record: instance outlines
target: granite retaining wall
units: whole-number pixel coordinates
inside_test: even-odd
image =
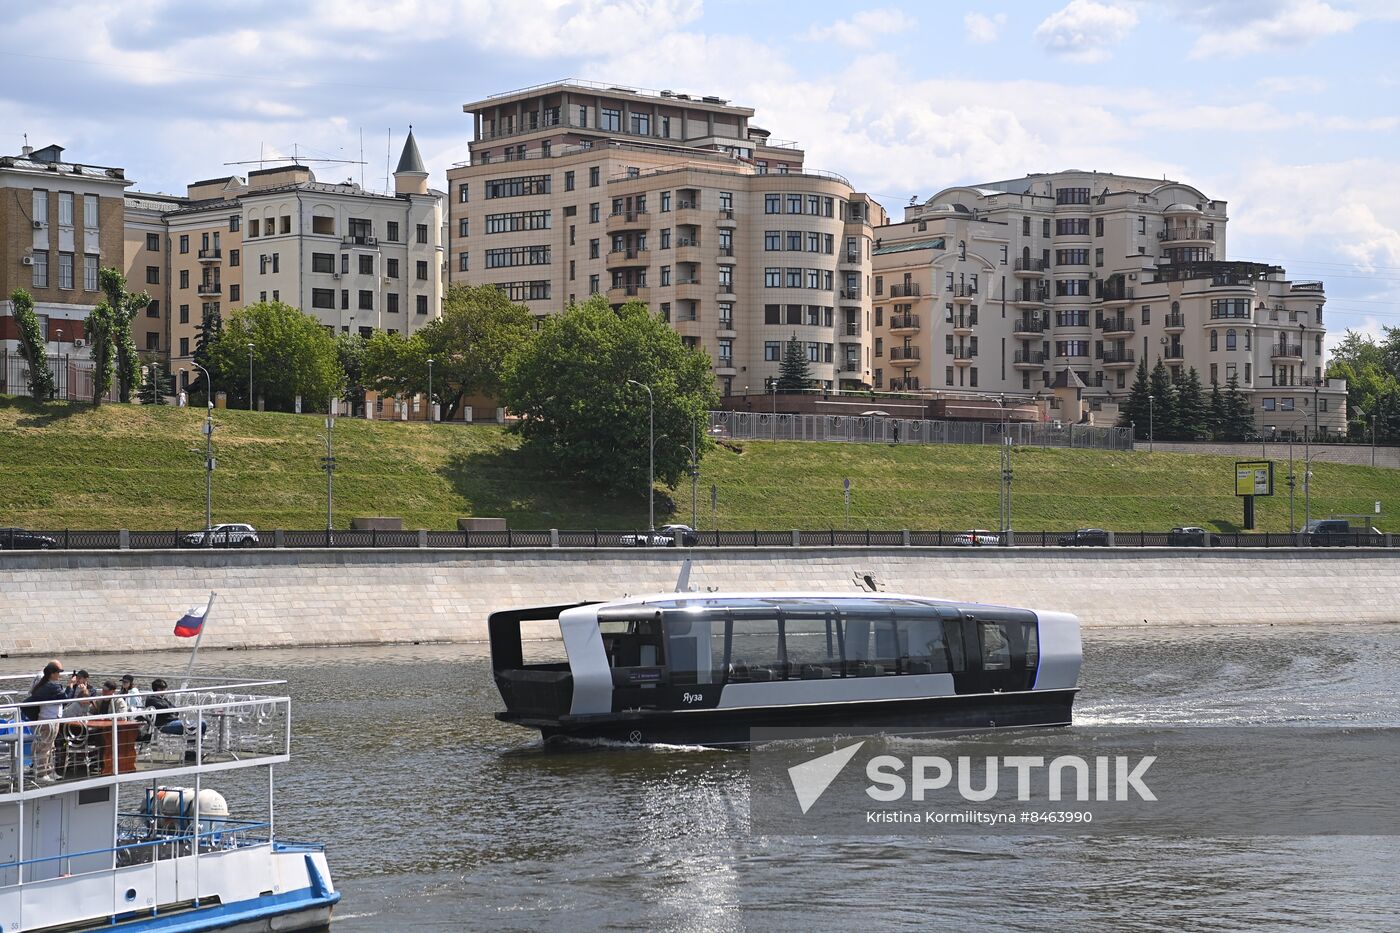
[[[92,551],[0,553],[0,655],[42,655],[185,648],[190,642],[172,637],[173,622],[191,605],[202,605],[212,589],[220,594],[203,644],[212,648],[484,640],[486,615],[494,609],[672,590],[684,552],[559,549],[496,550]],[[1379,622],[1400,622],[1400,553],[1375,550],[1213,549],[910,549],[839,548],[705,549],[697,550],[690,583],[697,589],[756,590],[791,589],[853,592],[866,574],[883,590],[1071,611],[1088,625]]]

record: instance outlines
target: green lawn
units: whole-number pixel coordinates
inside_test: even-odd
[[[0,526],[145,530],[202,527],[204,500],[202,410],[54,404],[42,407],[0,395]],[[852,480],[850,528],[927,529],[996,528],[999,451],[989,446],[902,447],[834,444],[745,442],[707,455],[700,480],[700,528],[711,528],[710,487],[718,487],[718,525],[728,529],[843,528],[843,479]],[[505,516],[513,528],[644,528],[648,511],[644,494],[618,497],[558,476],[552,464],[535,461],[518,450],[514,436],[495,426],[431,425],[341,419],[336,423],[336,526],[345,527],[353,516],[382,515],[403,517],[406,527],[453,528],[459,516]],[[1121,530],[1162,530],[1181,523],[1235,531],[1242,505],[1232,494],[1232,459],[1201,456],[1020,448],[1014,452],[1014,527],[1029,530],[1098,526]],[[319,417],[221,410],[216,415],[215,521],[247,521],[260,528],[324,528],[323,420]],[[1315,463],[1313,515],[1370,513],[1377,499],[1388,509],[1400,499],[1400,471]],[[1259,501],[1259,530],[1287,531],[1286,465],[1275,469],[1281,495]],[[658,490],[658,522],[676,501],[676,520],[690,521],[689,484],[669,493]],[[1303,520],[1301,479],[1296,502],[1297,520]]]

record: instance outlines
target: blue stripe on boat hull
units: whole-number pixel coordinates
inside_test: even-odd
[[[316,886],[279,894],[267,895],[248,900],[182,911],[169,915],[135,918],[113,924],[108,920],[95,921],[88,929],[118,931],[125,933],[206,933],[213,930],[222,933],[261,933],[267,931],[319,930],[328,927],[332,908],[340,899],[340,892],[317,893]],[[293,917],[297,913],[305,917]]]

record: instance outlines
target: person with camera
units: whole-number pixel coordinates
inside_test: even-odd
[[[71,699],[71,692],[61,681],[64,672],[60,663],[54,659],[45,666],[41,681],[25,702],[44,704],[38,707],[37,722],[33,728],[34,770],[35,782],[42,784],[50,784],[57,781],[55,770],[55,745],[58,732],[58,721],[62,715],[64,701]]]

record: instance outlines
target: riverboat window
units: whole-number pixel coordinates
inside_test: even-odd
[[[842,633],[839,620],[835,612],[818,615],[785,614],[783,622],[784,646],[788,679],[822,679],[841,675]]]
[[[727,681],[731,683],[752,682],[764,682],[784,679],[786,668],[776,611],[772,619],[737,619],[729,623],[727,642],[729,663]]]
[[[698,615],[690,618],[670,618],[665,621],[666,653],[671,683],[678,685],[713,683],[724,680],[724,623],[722,619],[711,616]]]

